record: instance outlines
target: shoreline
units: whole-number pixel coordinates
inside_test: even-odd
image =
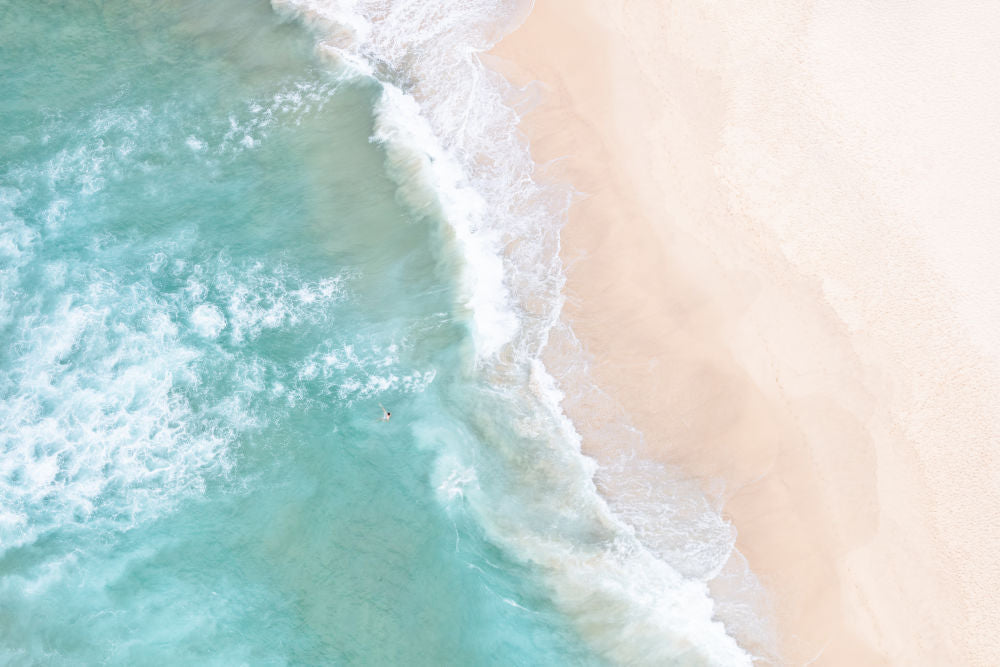
[[[852,664],[963,662],[986,665],[1000,650],[995,638],[1000,611],[990,594],[1000,583],[993,559],[1000,537],[961,517],[996,516],[999,461],[987,445],[996,441],[998,365],[987,340],[996,312],[978,307],[983,296],[932,252],[949,230],[921,217],[941,198],[941,173],[898,168],[913,156],[911,133],[891,134],[893,104],[880,115],[856,79],[836,78],[836,48],[862,17],[798,8],[791,3],[766,15],[715,8],[663,10],[651,3],[539,0],[524,24],[493,49],[487,62],[519,87],[534,82],[538,103],[521,124],[546,178],[568,181],[582,193],[561,236],[567,278],[565,316],[591,360],[590,374],[611,401],[603,409],[581,396],[568,395],[565,408],[584,438],[584,450],[606,468],[621,455],[620,444],[598,436],[624,414],[644,434],[641,442],[627,445],[638,458],[680,470],[698,480],[738,531],[737,548],[769,593],[781,663]],[[886,59],[896,97],[921,103],[897,50],[875,50],[887,37],[878,31],[861,43],[870,59]],[[969,153],[941,147],[955,138],[922,135],[916,143],[956,161]],[[980,24],[949,17],[962,40],[989,27],[992,15]],[[1000,173],[985,149],[974,154],[983,181]],[[932,100],[903,118],[939,120]],[[950,249],[952,261],[970,253],[972,232]],[[983,195],[974,212],[997,213],[996,200]],[[908,24],[890,46],[901,46],[921,29]]]

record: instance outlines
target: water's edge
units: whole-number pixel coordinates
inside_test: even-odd
[[[399,187],[398,195],[411,209],[428,211],[446,225],[463,268],[464,304],[469,309],[476,348],[471,373],[484,374],[513,394],[529,393],[515,400],[520,418],[530,420],[531,430],[478,420],[484,440],[496,447],[505,440],[512,451],[500,455],[501,466],[518,475],[509,485],[466,492],[489,535],[516,556],[542,567],[557,605],[572,618],[593,648],[612,661],[627,663],[741,664],[752,661],[728,632],[706,585],[731,558],[735,534],[693,485],[650,466],[601,472],[633,476],[632,497],[619,497],[611,509],[594,485],[595,464],[580,452],[580,436],[561,408],[562,386],[587,386],[586,365],[571,363],[573,375],[553,378],[541,360],[554,332],[573,348],[572,330],[560,319],[564,278],[559,256],[559,231],[566,218],[572,193],[566,188],[538,182],[516,112],[507,103],[515,91],[478,58],[516,25],[513,6],[498,2],[445,7],[428,4],[421,7],[358,3],[349,9],[323,2],[274,0],[275,9],[303,21],[317,35],[317,52],[345,75],[374,77],[382,86],[373,139],[385,148],[388,171]],[[516,467],[525,450],[542,453],[551,461],[544,483]],[[495,503],[499,495],[520,500],[515,521],[507,503],[502,516]],[[555,535],[546,527],[553,521],[570,523]],[[543,516],[527,516],[526,507]],[[677,527],[686,521],[700,527]]]

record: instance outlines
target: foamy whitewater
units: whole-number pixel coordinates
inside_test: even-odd
[[[559,409],[565,387],[587,384],[582,374],[553,378],[540,359],[559,320],[563,276],[557,249],[570,189],[539,184],[517,125],[516,92],[478,59],[525,10],[508,2],[357,2],[274,0],[273,4],[227,0],[219,3],[119,3],[54,11],[29,5],[7,8],[1,30],[10,55],[0,67],[8,96],[0,105],[4,145],[0,170],[0,378],[0,654],[7,663],[430,664],[749,664],[753,658],[738,644],[754,619],[739,598],[713,600],[708,588],[723,590],[735,536],[708,501],[663,470],[604,470],[628,479],[602,498],[574,427]],[[390,423],[379,422],[382,402],[394,413]]]

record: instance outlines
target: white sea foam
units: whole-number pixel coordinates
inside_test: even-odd
[[[13,305],[12,301],[17,294],[20,282],[20,269],[30,261],[32,246],[36,243],[38,235],[36,231],[28,227],[23,220],[15,214],[14,208],[22,197],[21,191],[15,188],[0,188],[0,327],[8,321]]]
[[[200,353],[178,342],[178,331],[158,307],[149,295],[105,283],[92,285],[88,296],[68,294],[53,311],[28,316],[11,342],[20,352],[13,357],[0,379],[11,398],[0,403],[0,480],[0,551],[29,542],[54,527],[85,521],[124,528],[153,515],[189,493],[203,489],[206,475],[224,474],[230,463],[225,451],[230,437],[221,429],[198,426],[189,404],[176,391],[187,382]],[[111,312],[116,304],[150,314],[145,323],[116,321]]]
[[[401,346],[395,342],[384,346],[372,341],[365,341],[363,345],[326,340],[312,353],[296,365],[296,378],[299,383],[309,383],[311,393],[327,396],[336,396],[343,405],[352,406],[355,401],[374,398],[390,390],[401,393],[421,393],[434,381],[436,373],[433,369],[427,370],[404,368],[399,354]]]
[[[277,122],[298,125],[306,115],[323,109],[337,89],[337,83],[309,80],[290,82],[269,97],[250,100],[243,109],[230,113],[228,117],[228,129],[213,148],[216,154],[228,154],[256,148],[267,139],[271,127]],[[193,150],[200,152],[206,148],[206,141],[192,135],[185,140],[186,145]]]
[[[376,121],[372,139],[384,145],[388,172],[398,183],[398,195],[411,210],[438,216],[448,221],[460,252],[465,259],[460,284],[464,289],[462,296],[472,315],[475,340],[479,356],[485,359],[494,355],[517,335],[519,323],[513,310],[500,255],[502,248],[499,236],[486,220],[487,203],[467,179],[460,164],[441,147],[414,98],[393,85],[386,83],[376,109]]]
[[[557,384],[539,359],[560,314],[564,278],[558,254],[559,233],[571,192],[537,184],[531,159],[517,128],[518,116],[508,103],[513,91],[503,79],[483,66],[477,54],[490,47],[508,26],[520,3],[502,0],[405,2],[390,0],[271,0],[276,10],[299,18],[317,34],[317,51],[346,78],[375,77],[381,84],[372,139],[384,148],[388,174],[397,182],[399,199],[415,213],[442,220],[454,243],[442,250],[462,257],[461,302],[469,309],[478,372],[509,405],[495,416],[496,406],[473,410],[478,435],[415,424],[419,439],[440,449],[435,482],[446,508],[471,508],[490,536],[516,556],[539,565],[558,605],[575,621],[582,635],[606,658],[626,664],[747,664],[752,660],[725,631],[706,582],[723,570],[732,546],[731,529],[702,501],[677,498],[651,482],[658,470],[636,478],[634,489],[609,507],[594,486],[595,463],[580,454],[580,437],[561,409]],[[694,517],[705,525],[681,531],[686,538],[712,533],[707,548],[687,546],[656,532],[656,521],[681,522]],[[325,361],[317,357],[299,371],[315,378]],[[469,452],[477,439],[487,440],[486,451]],[[346,357],[332,350],[329,363],[344,363]],[[361,379],[349,391],[360,392]]]
[[[207,338],[216,338],[221,332],[226,324],[225,318],[220,310],[215,306],[211,304],[200,304],[193,311],[191,315],[191,323],[196,332],[200,335]]]
[[[290,328],[330,317],[331,306],[344,298],[344,276],[306,282],[281,265],[235,265],[220,255],[201,264],[170,255],[186,242],[180,236],[133,266],[120,263],[120,249],[104,237],[97,238],[83,258],[71,254],[46,263],[45,244],[60,238],[61,229],[42,216],[30,225],[13,213],[27,195],[12,187],[0,191],[0,321],[5,337],[0,379],[0,553],[30,543],[50,531],[86,524],[110,531],[124,530],[167,512],[188,497],[200,495],[211,481],[225,479],[232,465],[231,450],[240,433],[265,423],[259,415],[280,413],[255,409],[260,400],[293,405],[304,392],[302,387],[282,383],[283,370],[248,351],[233,355],[231,349],[271,328]],[[10,173],[38,196],[50,196],[62,215],[72,218],[71,200],[89,197],[77,177],[102,162],[88,158],[88,151],[104,152],[100,142],[84,136],[82,145],[63,148],[39,173],[15,166]],[[212,393],[212,383],[222,377],[241,386],[233,395]],[[163,278],[176,279],[183,288],[163,291],[152,282]],[[230,322],[234,331],[227,341],[221,337]],[[21,283],[34,285],[30,295]],[[39,583],[53,573],[42,572]]]
[[[242,329],[228,340],[233,347],[271,327],[288,328],[329,317],[330,306],[344,296],[341,278],[304,282],[282,267],[236,266],[219,259],[207,265],[174,262],[174,269],[188,272],[188,286],[198,275],[212,284],[202,289],[162,292],[139,276],[118,275],[88,266],[75,266],[76,281],[61,288],[59,302],[48,307],[43,300],[20,300],[19,318],[7,330],[9,347],[0,375],[0,483],[0,552],[25,544],[53,529],[84,523],[122,531],[169,510],[185,498],[202,493],[210,480],[225,479],[231,466],[231,449],[239,433],[267,424],[261,414],[278,415],[282,403],[293,405],[305,392],[292,375],[286,387],[284,370],[244,349],[239,355],[217,348],[228,318]],[[386,378],[368,375],[363,391],[376,392],[391,383],[416,382],[385,362]],[[239,392],[215,394],[211,385],[221,376]],[[153,275],[164,267],[163,253],[156,253],[145,268]],[[219,291],[256,295],[224,302]],[[255,408],[259,401],[278,402],[267,411]],[[52,270],[64,277],[68,269],[58,264]],[[382,348],[365,354],[385,359]]]

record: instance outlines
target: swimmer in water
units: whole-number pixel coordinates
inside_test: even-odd
[[[379,404],[383,411],[383,416],[381,420],[382,421],[388,422],[390,420],[391,414],[380,402]]]

